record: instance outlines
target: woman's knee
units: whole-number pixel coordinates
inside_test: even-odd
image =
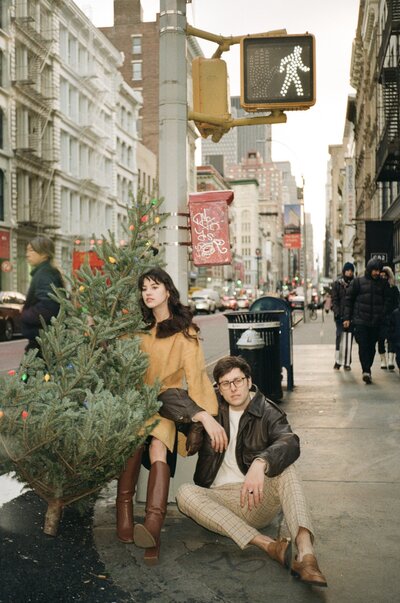
[[[150,462],[152,463],[159,461],[166,462],[167,456],[167,448],[165,444],[156,438],[153,437],[150,444],[149,449]]]

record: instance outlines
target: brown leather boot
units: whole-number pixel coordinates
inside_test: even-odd
[[[145,563],[149,565],[154,565],[158,562],[160,546],[160,534],[166,513],[170,476],[170,469],[167,463],[161,461],[157,461],[152,464],[150,469],[147,489],[146,510],[145,520],[143,525],[139,524],[135,525],[134,534],[134,538],[135,544],[139,547],[147,549],[144,558]]]
[[[117,538],[124,543],[134,543],[133,532],[134,523],[133,516],[133,497],[135,492],[140,470],[143,450],[143,445],[135,451],[134,455],[128,458],[125,467],[118,480],[116,506]]]

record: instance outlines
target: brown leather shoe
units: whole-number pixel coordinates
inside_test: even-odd
[[[292,552],[291,539],[281,538],[276,540],[275,540],[268,545],[267,554],[274,560],[287,569],[290,567],[291,557]]]
[[[294,558],[291,570],[291,574],[305,583],[310,585],[322,587],[327,587],[327,581],[320,570],[315,556],[311,554],[305,554],[301,562]]]

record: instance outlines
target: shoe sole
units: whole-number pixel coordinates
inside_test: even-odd
[[[141,524],[137,524],[134,529],[134,542],[137,547],[147,549],[156,547],[156,542],[154,538],[148,530]]]
[[[320,582],[309,580],[302,579],[299,573],[292,569],[290,574],[301,582],[305,584],[307,584],[311,586],[315,586],[325,588],[328,586],[326,582]]]

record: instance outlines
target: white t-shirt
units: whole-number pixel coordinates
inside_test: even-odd
[[[244,482],[245,477],[238,467],[235,453],[238,429],[240,419],[244,411],[236,411],[229,407],[230,438],[228,446],[221,466],[210,488],[230,483],[240,483]]]

